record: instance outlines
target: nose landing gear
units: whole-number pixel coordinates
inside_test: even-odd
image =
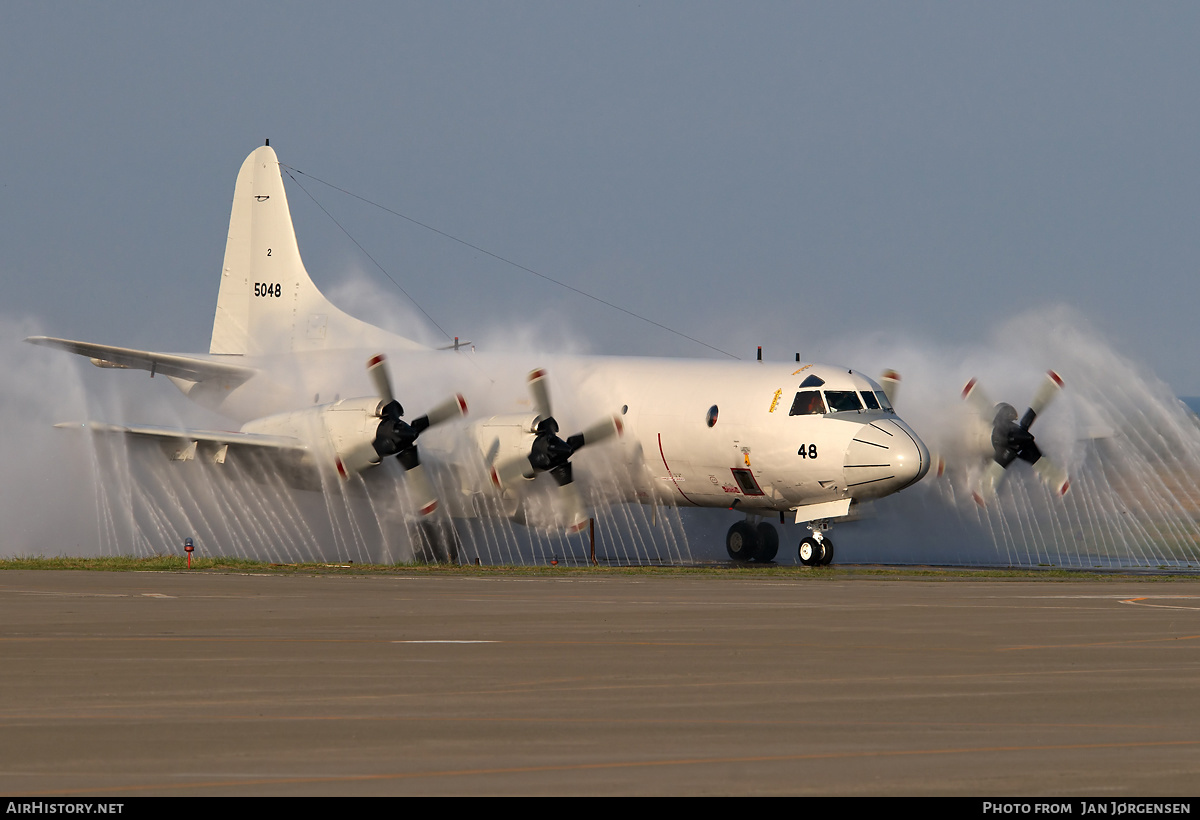
[[[823,566],[828,565],[832,562],[834,554],[833,540],[825,536],[824,532],[831,528],[828,519],[809,523],[809,527],[812,531],[812,535],[801,540],[798,549],[800,562],[806,566]]]

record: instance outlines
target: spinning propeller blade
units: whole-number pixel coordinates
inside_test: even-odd
[[[431,408],[423,418],[426,420],[426,427],[465,416],[467,412],[467,407],[465,399],[460,393]],[[415,427],[420,423],[421,418],[413,422]]]
[[[559,486],[559,505],[563,523],[568,533],[574,533],[580,531],[587,525],[588,517],[585,512],[578,488],[573,482]]]
[[[1034,470],[1048,487],[1059,495],[1065,495],[1069,488],[1070,484],[1066,471],[1044,456],[1032,465]]]
[[[614,415],[588,427],[584,431],[569,438],[568,442],[575,451],[587,444],[594,444],[615,436],[618,437],[623,434],[623,426],[618,415]]]
[[[993,418],[995,405],[987,394],[973,377],[962,390],[962,397],[981,417],[990,422]]]
[[[1041,414],[1062,389],[1063,381],[1057,373],[1051,370],[1047,372],[1046,376],[1032,400],[1029,410],[1035,417]]]
[[[882,372],[879,382],[889,403],[894,407],[896,403],[901,378],[898,372],[894,370],[889,369]]]
[[[375,387],[377,393],[385,404],[390,404],[394,399],[388,370],[385,363],[386,359],[383,354],[378,354],[369,359],[367,365],[368,373]]]
[[[979,490],[972,493],[974,499],[979,506],[984,506],[995,497],[998,486],[1004,475],[1006,468],[994,460],[989,462],[985,469]]]
[[[528,383],[538,415],[543,419],[551,418],[553,414],[549,394],[546,370],[538,369],[531,372],[528,376]]]
[[[434,490],[426,474],[424,465],[418,463],[414,466],[405,470],[405,482],[413,505],[420,516],[427,516],[436,510],[438,503]]]

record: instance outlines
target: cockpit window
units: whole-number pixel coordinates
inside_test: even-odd
[[[894,412],[893,408],[886,395],[883,391],[875,391],[875,395],[883,409],[889,412]]]
[[[821,386],[825,383],[823,379],[814,374],[810,374],[800,385],[801,388],[810,387],[817,387]]]
[[[790,416],[815,414],[825,414],[825,408],[820,391],[813,390],[809,391],[801,391],[796,394],[794,401],[789,413]]]
[[[840,412],[859,411],[863,409],[862,404],[856,391],[825,391],[825,396],[830,408],[830,412]]]
[[[862,398],[868,410],[877,410],[881,409],[878,401],[872,391],[862,391]]]

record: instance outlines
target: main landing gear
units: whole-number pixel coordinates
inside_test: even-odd
[[[779,533],[772,524],[762,522],[755,525],[749,520],[741,520],[732,525],[727,533],[726,541],[727,551],[732,560],[742,562],[768,563],[773,561],[779,551]]]

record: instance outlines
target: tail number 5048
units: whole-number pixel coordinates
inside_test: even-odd
[[[281,297],[282,293],[282,288],[280,283],[262,283],[256,282],[254,285],[254,295],[258,297]]]

